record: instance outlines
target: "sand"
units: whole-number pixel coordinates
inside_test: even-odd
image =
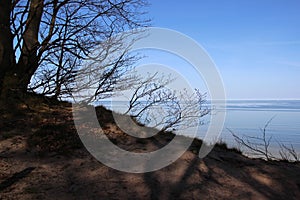
[[[146,199],[300,199],[300,164],[280,161],[267,161],[260,159],[250,159],[233,150],[228,149],[222,145],[216,146],[210,154],[203,159],[199,158],[197,153],[201,144],[200,140],[195,140],[189,150],[184,153],[177,161],[166,167],[156,171],[138,174],[121,172],[104,165],[89,154],[80,141],[74,127],[70,105],[66,103],[50,104],[44,103],[37,106],[20,105],[20,112],[13,113],[2,107],[1,111],[0,134],[0,199]],[[125,134],[112,122],[111,112],[99,106],[97,111],[100,122],[103,126],[106,134],[113,142],[122,148],[138,152],[152,151],[168,143],[173,137],[173,133],[165,133],[146,140],[136,139]]]

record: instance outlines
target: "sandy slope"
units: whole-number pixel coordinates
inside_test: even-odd
[[[209,155],[202,160],[198,158],[197,154],[201,141],[195,141],[190,149],[174,163],[160,170],[151,173],[135,174],[121,172],[105,166],[92,157],[82,146],[74,129],[69,104],[62,104],[49,106],[45,103],[30,109],[21,105],[24,112],[13,114],[1,108],[0,137],[0,199],[300,199],[300,164],[280,162],[267,162],[257,159],[249,159],[233,151],[228,150],[221,146],[216,147]],[[110,139],[123,148],[138,151],[151,151],[167,143],[172,139],[173,135],[169,133],[142,141],[127,136],[112,123],[112,117],[110,112],[102,108],[98,108],[99,120],[105,128],[105,133],[109,135]]]

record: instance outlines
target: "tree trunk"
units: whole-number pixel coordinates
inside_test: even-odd
[[[0,1],[0,94],[2,98],[3,91],[7,89],[7,83],[8,85],[13,84],[14,80],[7,80],[10,82],[6,82],[7,77],[11,76],[12,78],[14,74],[13,71],[15,68],[15,57],[13,47],[13,36],[10,30],[10,24],[11,2],[13,2],[9,0],[7,1]]]
[[[39,64],[39,59],[37,56],[38,49],[40,45],[38,41],[38,37],[39,29],[43,12],[43,8],[44,0],[31,0],[29,12],[28,17],[26,21],[26,26],[25,31],[23,37],[23,44],[19,61],[17,65],[17,75],[20,81],[19,84],[19,88],[24,91],[26,91],[27,87],[30,82],[32,76],[37,69]]]
[[[13,36],[10,30],[10,17],[12,5],[10,0],[6,0],[4,1],[0,1],[0,68],[1,72],[0,77],[0,92],[1,98],[5,98],[7,91],[11,90],[23,92],[27,92],[27,87],[30,82],[32,76],[38,67],[39,61],[37,54],[39,46],[38,37],[39,29],[43,12],[44,0],[31,0],[28,15],[26,22],[25,29],[23,36],[23,45],[21,51],[20,57],[18,63],[16,64],[15,56],[13,48]]]

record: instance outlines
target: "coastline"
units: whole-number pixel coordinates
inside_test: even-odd
[[[2,108],[0,152],[1,159],[0,164],[0,189],[0,196],[4,199],[93,199],[184,199],[230,199],[234,198],[243,199],[300,199],[300,164],[281,161],[267,161],[260,159],[251,159],[244,156],[235,150],[229,149],[224,144],[216,145],[212,152],[204,159],[200,159],[197,154],[202,141],[196,139],[187,152],[171,165],[157,171],[140,174],[125,173],[107,167],[99,162],[88,153],[79,140],[73,124],[70,104],[64,103],[50,104],[45,101],[39,104],[35,103],[30,105],[31,111],[22,105],[23,111],[19,111],[18,118]],[[138,152],[152,151],[156,146],[158,142],[162,145],[168,143],[173,137],[172,133],[160,134],[154,138],[145,141],[130,138],[111,123],[111,111],[98,106],[99,120],[107,125],[105,130],[108,137],[117,145]],[[23,177],[14,180],[17,174],[30,167],[35,168]],[[7,180],[13,180],[13,184],[4,186]]]

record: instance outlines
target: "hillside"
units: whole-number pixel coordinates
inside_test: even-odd
[[[201,144],[201,140],[195,140],[188,151],[183,154],[176,162],[158,171],[141,174],[124,173],[110,168],[102,164],[89,154],[80,141],[73,123],[70,104],[40,97],[33,97],[29,100],[21,101],[13,108],[2,103],[0,113],[0,199],[300,199],[300,164],[275,161],[269,162],[259,159],[250,159],[233,150],[229,149],[224,145],[217,145],[209,155],[203,159],[199,159],[197,153]],[[138,152],[147,151],[152,151],[166,144],[175,136],[171,133],[163,133],[148,139],[136,139],[123,133],[113,122],[112,112],[102,107],[96,108],[99,121],[104,128],[106,135],[116,144],[125,149]]]

